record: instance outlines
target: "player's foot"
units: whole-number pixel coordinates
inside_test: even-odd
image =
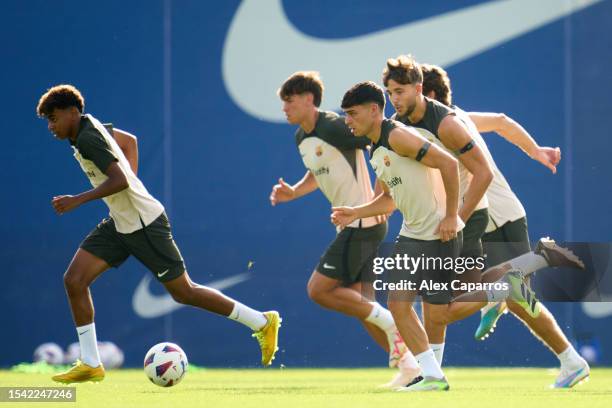
[[[404,353],[408,350],[398,330],[396,328],[391,335],[388,335],[389,349],[389,367],[393,368],[397,367]]]
[[[571,388],[575,385],[583,381],[587,380],[590,374],[590,368],[588,364],[585,360],[582,360],[582,365],[578,368],[574,370],[568,370],[562,369],[554,384],[551,385],[551,388]]]
[[[407,386],[396,389],[396,391],[401,392],[424,391],[447,391],[451,388],[445,377],[440,379],[432,377],[424,377],[419,381]]]
[[[97,367],[92,367],[78,360],[77,360],[69,370],[52,377],[52,380],[58,382],[66,384],[75,383],[87,382],[89,381],[98,382],[103,380],[105,376],[105,371],[103,365],[101,364]]]
[[[506,282],[510,285],[510,291],[509,298],[511,299],[524,309],[531,317],[536,318],[538,317],[541,311],[540,304],[536,297],[534,292],[524,280],[524,274],[518,270],[512,270],[507,273],[503,279]]]
[[[539,240],[534,253],[540,255],[545,258],[549,265],[553,267],[565,266],[582,269],[585,269],[584,263],[569,249],[558,246],[555,241],[547,237],[546,237]]]
[[[507,312],[506,302],[498,302],[498,303],[490,305],[485,306],[482,313],[480,323],[474,335],[476,340],[484,340],[494,331],[497,322],[500,317]]]
[[[419,375],[421,370],[418,366],[416,367],[408,366],[406,363],[406,359],[407,353],[405,353],[398,365],[399,371],[389,382],[380,386],[380,387],[385,388],[389,388],[393,389],[406,386],[412,383]]]
[[[262,312],[267,320],[266,325],[258,331],[251,335],[256,338],[260,346],[262,355],[262,360],[261,358],[262,365],[267,366],[271,364],[276,352],[278,349],[278,333],[282,320],[277,311]]]

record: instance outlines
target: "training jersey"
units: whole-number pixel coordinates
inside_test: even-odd
[[[356,137],[346,125],[343,118],[333,111],[319,111],[315,127],[311,132],[307,133],[300,127],[295,134],[297,146],[305,166],[314,176],[320,189],[333,206],[357,206],[371,201],[374,197],[365,157],[364,150],[370,143],[368,137]],[[355,227],[365,227],[374,225],[378,222],[373,217],[355,221],[348,226]]]
[[[402,123],[388,119],[383,119],[380,138],[373,148],[370,161],[379,180],[383,181],[389,189],[397,208],[403,214],[403,221],[400,235],[419,240],[440,240],[439,235],[436,231],[440,222],[446,216],[446,195],[442,178],[439,170],[428,167],[414,159],[397,154],[389,144],[389,134],[393,129],[404,126]],[[464,225],[461,219],[457,216],[458,231],[463,229]]]
[[[391,117],[407,125],[414,127],[420,134],[428,140],[457,158],[459,157],[458,152],[448,149],[441,141],[439,137],[438,130],[440,124],[445,117],[449,115],[455,115],[455,112],[450,108],[435,100],[425,97],[426,107],[423,118],[418,123],[411,123],[407,116],[400,117],[396,114]],[[460,185],[460,197],[463,202],[465,194],[473,177],[467,168],[459,160],[458,162]],[[482,199],[477,204],[475,211],[488,207],[488,201],[486,195],[483,195]]]
[[[112,162],[116,162],[123,171],[129,184],[128,188],[112,195],[103,198],[110,211],[110,215],[113,219],[118,232],[126,234],[142,229],[143,225],[148,225],[161,215],[164,210],[163,205],[153,197],[149,193],[143,184],[133,172],[127,160],[115,140],[101,123],[90,114],[82,115],[76,140],[71,143],[74,152],[74,156],[94,188],[98,186],[108,179],[104,172]]]
[[[509,222],[515,221],[526,216],[525,210],[522,204],[514,192],[513,192],[504,176],[496,164],[487,146],[485,141],[478,131],[474,123],[466,112],[455,106],[454,107],[457,117],[464,122],[471,132],[474,140],[484,153],[490,164],[494,176],[492,181],[487,190],[486,194],[489,204],[488,212],[489,214],[489,222],[485,232],[490,232]]]

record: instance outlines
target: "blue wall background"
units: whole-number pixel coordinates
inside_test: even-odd
[[[204,284],[245,272],[248,261],[255,261],[251,279],[227,289],[227,294],[259,309],[279,309],[284,316],[280,352],[275,362],[290,366],[355,366],[384,365],[385,356],[364,333],[357,322],[323,310],[309,301],[305,291],[306,279],[335,232],[328,221],[329,205],[319,192],[291,204],[272,208],[267,200],[272,185],[280,175],[293,182],[305,172],[295,148],[292,126],[260,120],[242,111],[227,93],[221,69],[224,43],[239,1],[228,1],[212,4],[195,0],[109,1],[94,4],[72,1],[51,2],[31,0],[0,5],[0,29],[4,98],[0,98],[5,148],[0,151],[3,190],[0,256],[4,271],[1,307],[0,367],[29,360],[36,345],[51,340],[64,346],[77,340],[62,285],[62,275],[80,241],[108,211],[101,202],[88,204],[59,218],[49,205],[52,195],[73,194],[90,188],[67,144],[54,140],[34,112],[39,95],[56,83],[73,83],[85,94],[87,112],[139,136],[141,180],[168,208],[176,237],[193,279]],[[466,109],[504,112],[521,122],[542,145],[561,146],[564,155],[556,177],[494,134],[486,137],[495,158],[528,211],[532,240],[543,235],[574,241],[610,241],[612,189],[609,155],[612,145],[606,121],[612,100],[612,38],[609,23],[612,19],[612,2],[605,0],[447,68],[453,82],[455,100]],[[132,306],[133,291],[149,272],[132,259],[118,270],[110,270],[92,286],[99,340],[114,340],[125,351],[128,365],[138,365],[151,344],[165,340],[180,343],[194,363],[209,366],[257,366],[258,346],[246,328],[225,319],[187,308],[154,319],[139,318]],[[361,35],[484,2],[463,0],[454,2],[385,2],[312,0],[308,2],[283,2],[284,11],[295,28],[312,37],[338,39]],[[448,365],[556,365],[556,360],[513,318],[505,317],[492,338],[480,344],[471,339],[478,319],[474,317],[450,327],[445,360]],[[594,318],[585,315],[581,304],[550,304],[561,325],[572,339],[591,339],[602,344],[601,363],[612,365],[612,317]],[[391,241],[399,229],[399,216],[393,218],[387,240]],[[162,286],[152,282],[150,290],[161,296]],[[278,48],[278,60],[269,64],[282,64],[283,47]],[[258,72],[243,72],[257,82]]]

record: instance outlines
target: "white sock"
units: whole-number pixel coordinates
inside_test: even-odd
[[[97,343],[95,323],[82,326],[76,328],[79,340],[80,348],[80,358],[82,362],[91,367],[98,367],[100,364],[100,358]]]
[[[249,327],[254,331],[258,331],[265,326],[267,322],[267,318],[262,313],[240,303],[235,301],[233,310],[227,318],[234,320],[243,324]]]
[[[377,302],[370,302],[372,306],[372,309],[369,315],[365,320],[373,324],[378,327],[382,330],[389,334],[393,334],[395,330],[395,324],[391,312],[383,307]]]
[[[439,379],[444,378],[444,375],[439,365],[436,360],[434,353],[430,348],[428,350],[419,354],[415,356],[421,369],[423,377],[433,377]]]
[[[487,290],[485,291],[487,299],[490,302],[500,302],[505,300],[509,295],[509,287],[506,289],[493,289]]]
[[[561,365],[561,368],[565,368],[571,370],[581,367],[583,359],[577,352],[571,344],[566,350],[562,352],[557,355]]]
[[[429,345],[433,352],[435,356],[436,360],[440,366],[441,368],[443,358],[445,343],[442,343],[438,344],[429,344]]]
[[[407,350],[404,354],[400,360],[398,364],[400,371],[405,369],[409,370],[413,370],[420,367],[416,359],[410,350]]]
[[[540,269],[550,267],[545,258],[532,252],[527,253],[512,259],[509,262],[512,268],[521,270],[526,276]]]

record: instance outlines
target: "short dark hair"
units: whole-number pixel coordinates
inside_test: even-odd
[[[390,79],[398,83],[403,85],[410,84],[418,84],[423,82],[423,76],[420,64],[410,55],[401,55],[396,58],[391,58],[387,60],[385,69],[383,71],[383,83],[386,88]]]
[[[40,97],[37,107],[37,115],[40,117],[46,117],[52,113],[55,108],[64,109],[75,106],[82,114],[85,102],[82,95],[78,89],[72,85],[66,84],[61,84],[48,89],[47,92]]]
[[[430,64],[422,64],[423,80],[423,94],[426,95],[433,91],[435,92],[435,99],[447,106],[451,106],[452,102],[452,96],[451,83],[447,72],[441,67]]]
[[[277,93],[283,101],[294,95],[300,95],[306,93],[311,93],[313,96],[313,103],[317,108],[321,104],[324,87],[318,71],[300,71],[291,75],[282,85],[278,90]]]
[[[341,109],[347,109],[351,107],[368,103],[374,103],[378,105],[382,111],[384,111],[385,103],[385,97],[383,89],[378,85],[372,81],[365,81],[356,84],[352,87],[344,94],[341,105]]]

